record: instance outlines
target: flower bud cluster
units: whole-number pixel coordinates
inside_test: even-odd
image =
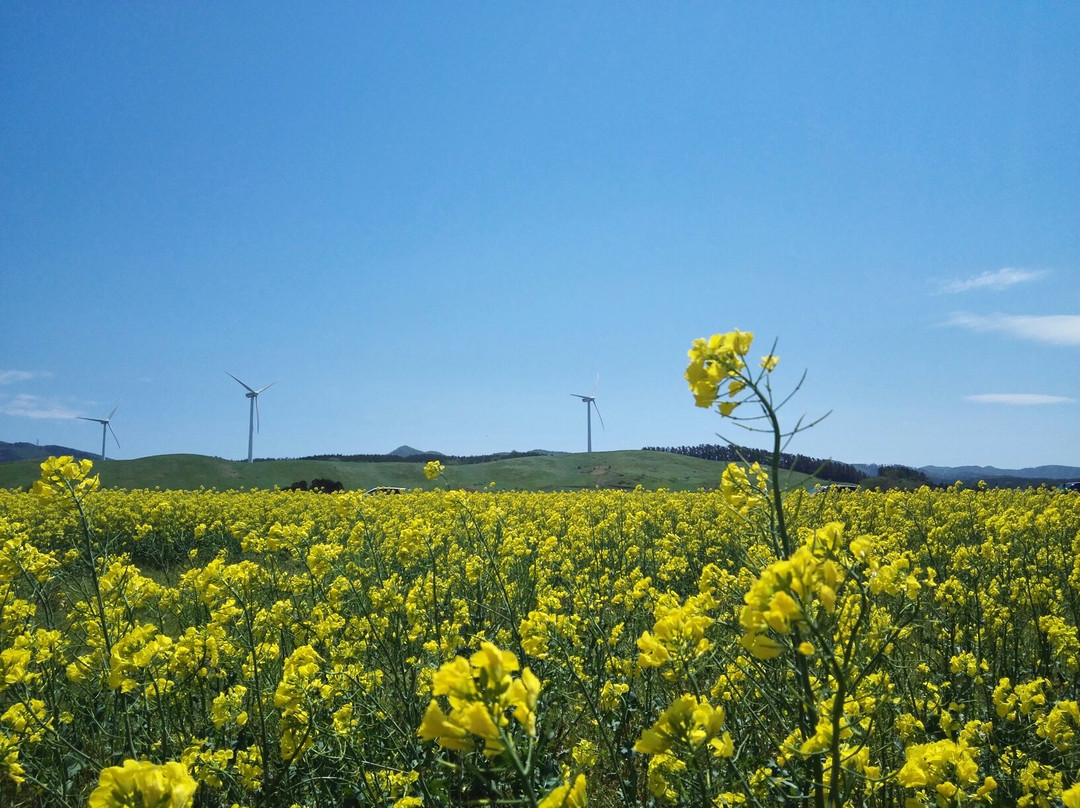
[[[685,371],[685,377],[694,396],[696,406],[710,409],[720,396],[722,387],[725,400],[716,406],[722,416],[729,417],[743,401],[735,399],[753,381],[744,373],[747,366],[745,360],[753,340],[753,332],[741,332],[737,329],[731,332],[713,335],[707,339],[703,338],[695,339],[688,353],[690,362]],[[764,373],[772,373],[780,359],[771,353],[761,358],[759,366]]]
[[[691,361],[686,369],[685,375],[698,407],[710,408],[720,395],[720,385],[728,384],[728,396],[736,396],[746,384],[737,378],[746,366],[744,359],[750,348],[753,338],[753,333],[736,331],[713,335],[707,339],[695,339],[688,355]],[[729,415],[737,404],[729,401],[730,408],[725,412],[724,403],[720,407],[723,415]]]

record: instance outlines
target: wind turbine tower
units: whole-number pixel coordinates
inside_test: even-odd
[[[253,463],[253,435],[259,421],[258,412],[258,395],[277,382],[273,382],[257,390],[252,388],[242,381],[230,373],[225,372],[247,390],[245,396],[250,400],[249,411],[249,420],[248,453],[247,462]]]
[[[580,399],[585,403],[587,412],[587,452],[592,453],[591,434],[591,412],[595,408],[602,427],[604,426],[602,417],[599,412],[596,402],[595,388],[594,394],[590,396],[579,394],[570,394]]]
[[[101,455],[102,460],[106,460],[106,442],[107,432],[111,432],[119,449],[120,447],[118,440],[112,427],[110,421],[118,408],[117,404],[110,413],[107,418],[103,419],[79,416],[76,417],[83,420],[93,421],[101,424],[103,432]]]

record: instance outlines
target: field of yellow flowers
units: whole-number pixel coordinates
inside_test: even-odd
[[[354,494],[96,491],[84,465],[55,461],[34,493],[0,491],[0,804],[83,805],[103,770],[129,760],[182,763],[198,783],[197,806],[449,805],[499,801],[593,804],[783,805],[809,776],[827,785],[823,799],[854,805],[1061,805],[1080,775],[1080,563],[1080,497],[1047,491],[924,490],[915,493],[789,494],[785,506],[800,548],[781,561],[763,539],[769,512],[728,492],[466,493],[453,491],[372,498]],[[815,706],[812,725],[794,703],[805,695]]]
[[[117,808],[515,805],[536,808],[599,806],[1080,806],[1080,496],[1045,490],[924,489],[914,492],[782,492],[777,469],[729,465],[713,492],[473,493],[453,490],[380,497],[346,493],[101,491],[88,461],[49,459],[33,491],[0,491],[0,805]],[[734,332],[695,342],[687,375],[697,403],[734,418],[756,404],[781,444],[769,378],[778,361],[770,352],[752,372],[744,362],[752,336]],[[446,480],[437,462],[428,476]]]

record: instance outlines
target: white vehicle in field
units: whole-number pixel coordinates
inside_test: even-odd
[[[812,490],[815,493],[822,493],[830,490],[849,491],[858,490],[859,486],[857,484],[849,483],[836,482],[832,483],[828,483],[820,484]]]

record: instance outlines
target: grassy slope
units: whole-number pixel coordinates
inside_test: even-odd
[[[360,463],[337,461],[276,460],[251,464],[196,455],[165,455],[131,460],[99,460],[94,467],[105,487],[126,488],[196,489],[200,488],[237,489],[285,487],[298,480],[323,478],[340,481],[347,490],[364,490],[377,486],[429,489],[435,485],[423,477],[423,463]],[[639,451],[618,451],[509,459],[487,463],[449,466],[445,474],[452,487],[479,489],[495,481],[497,490],[564,490],[642,486],[648,489],[692,490],[717,487],[724,464],[666,453]],[[0,464],[0,488],[28,487],[39,477],[40,461],[26,460]]]

